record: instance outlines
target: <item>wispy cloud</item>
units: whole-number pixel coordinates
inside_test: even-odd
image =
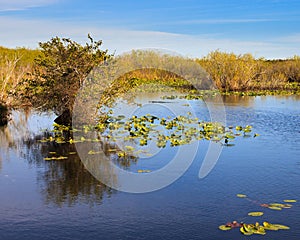
[[[300,44],[300,33],[297,33],[287,36],[282,37],[278,39],[279,41],[287,43],[294,43],[298,44],[296,43]]]
[[[195,20],[177,21],[171,23],[176,24],[232,24],[237,23],[235,24],[244,23],[250,23],[265,22],[269,22],[280,21],[277,19],[263,19],[250,18],[246,19],[199,19]]]
[[[38,7],[54,3],[58,1],[59,0],[0,0],[0,11],[11,11],[24,10],[28,8],[37,7]]]
[[[200,57],[205,55],[212,51],[217,49],[228,52],[234,52],[239,54],[246,53],[253,53],[256,57],[279,58],[284,58],[292,56],[296,54],[300,55],[300,50],[297,44],[291,44],[284,42],[284,38],[278,39],[267,39],[263,41],[253,40],[245,41],[228,38],[220,38],[220,36],[208,35],[194,35],[178,34],[155,31],[136,31],[125,29],[120,29],[114,28],[106,29],[101,26],[96,26],[64,23],[60,22],[42,20],[38,21],[19,19],[8,17],[0,17],[0,45],[11,47],[21,46],[36,48],[39,41],[46,41],[55,36],[69,37],[84,44],[87,39],[87,34],[90,32],[95,39],[102,39],[104,44],[103,47],[109,49],[109,51],[118,54],[129,51],[133,49],[152,48],[162,48],[177,52],[183,55],[191,57]],[[293,36],[285,36],[286,41],[296,40],[300,38],[300,34]]]

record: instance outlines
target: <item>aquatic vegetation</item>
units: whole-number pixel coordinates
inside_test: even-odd
[[[144,147],[154,142],[158,148],[175,147],[190,144],[193,142],[202,140],[218,142],[224,146],[235,146],[231,142],[237,137],[244,136],[252,131],[252,126],[246,125],[245,127],[239,126],[235,127],[226,127],[217,122],[208,122],[199,120],[197,117],[193,117],[191,113],[187,112],[186,116],[182,115],[174,117],[169,116],[160,118],[156,116],[149,114],[141,116],[134,116],[127,118],[123,115],[113,116],[113,111],[109,109],[105,122],[99,122],[95,125],[85,125],[80,129],[74,129],[70,126],[60,125],[56,123],[53,124],[53,130],[47,133],[44,138],[39,140],[40,143],[71,144],[79,143],[81,144],[91,142],[105,142],[114,145],[118,140],[124,144],[123,149],[117,149],[114,147],[108,147],[106,153],[112,156],[117,156],[120,161],[125,161],[141,154],[148,156],[153,156],[146,152]],[[87,152],[88,155],[93,155],[100,154],[99,150],[97,151],[92,149]],[[54,158],[47,158],[44,160],[54,160]],[[93,137],[91,137],[91,132],[93,132]],[[73,136],[74,132],[78,133]],[[133,158],[134,162],[137,159]]]
[[[253,217],[261,216],[265,213],[261,212],[250,212],[249,211],[248,216],[255,216]]]
[[[101,154],[101,152],[92,150],[91,149],[88,153],[88,155],[92,155]]]
[[[289,203],[295,203],[298,201],[293,199],[289,200],[284,200],[282,201],[286,203],[260,203],[256,200],[254,200],[250,198],[246,195],[242,194],[237,194],[237,197],[242,198],[248,198],[246,199],[256,205],[260,205],[258,206],[266,208],[273,210],[277,210],[288,209],[292,208],[293,205]]]
[[[265,221],[261,224],[258,222],[254,223],[248,223],[233,221],[219,226],[219,229],[223,231],[227,231],[232,229],[235,228],[239,228],[240,232],[244,235],[251,235],[255,234],[264,235],[266,234],[266,230],[271,231],[286,230],[290,229],[290,227],[285,225],[279,224],[273,224]],[[250,199],[247,195],[243,194],[237,194],[236,196],[239,198],[244,198],[248,200],[250,202],[256,205],[263,207],[270,208],[268,209],[280,210],[284,208],[291,208],[292,206],[291,204],[283,203],[269,203],[271,204],[260,203],[256,200],[254,200]],[[265,214],[262,212],[250,212],[246,215],[253,217],[259,217]],[[292,200],[287,199],[282,201],[286,202],[293,203],[297,202],[297,200],[291,199]]]
[[[289,227],[284,225],[278,224],[272,224],[268,222],[263,222],[263,225],[266,230],[271,230],[275,231],[280,230],[287,230],[291,228]]]
[[[182,95],[165,95],[160,98],[165,99],[173,100],[176,99],[195,100],[202,100],[206,98],[210,98],[215,97],[220,93],[218,90],[205,90],[189,89],[185,89],[185,91],[183,91]]]
[[[139,170],[136,172],[141,173],[150,173],[152,171],[148,170]]]
[[[242,198],[246,198],[247,196],[248,195],[241,194],[237,194],[237,197]]]
[[[95,129],[97,129],[103,138],[112,141],[120,140],[121,139],[125,142],[134,143],[141,146],[146,146],[151,141],[155,141],[157,147],[162,148],[166,147],[168,144],[172,147],[189,144],[195,141],[204,140],[208,140],[222,143],[226,146],[230,146],[229,141],[231,141],[242,134],[246,135],[252,131],[252,126],[248,126],[237,128],[238,130],[231,129],[223,126],[219,123],[201,121],[197,118],[190,115],[192,114],[187,114],[187,116],[180,115],[173,118],[160,118],[147,113],[146,115],[140,117],[134,116],[128,119],[121,118],[119,117],[109,116],[105,123],[98,123]],[[127,147],[127,150],[134,150]]]
[[[240,232],[245,235],[249,235],[256,234],[264,235],[266,234],[266,230],[276,231],[279,230],[286,230],[290,229],[289,227],[284,225],[278,224],[272,224],[268,222],[263,222],[263,225],[261,225],[257,222],[254,224],[242,224],[242,227],[240,228]]]
[[[235,228],[239,228],[240,232],[244,235],[248,235],[247,236],[255,234],[264,235],[266,234],[266,230],[273,231],[284,230],[288,230],[291,228],[287,226],[280,224],[274,224],[264,221],[263,224],[258,223],[260,222],[252,223],[246,223],[234,221],[219,226],[218,228],[223,231],[227,231]]]
[[[269,204],[261,204],[262,207],[266,207],[273,210],[281,210],[285,208],[286,209],[291,208],[292,206],[291,204],[287,204],[275,203],[271,203]]]
[[[58,157],[47,157],[43,159],[46,161],[50,161],[53,160],[51,161],[64,160],[69,158],[64,156],[60,156]]]
[[[230,226],[225,225],[221,225],[220,224],[219,229],[225,231],[230,230],[233,228]]]
[[[290,199],[288,200],[283,200],[283,202],[290,203],[296,203],[297,201],[298,200]]]

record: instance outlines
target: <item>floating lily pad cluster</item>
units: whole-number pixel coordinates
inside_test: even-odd
[[[60,156],[58,157],[47,157],[43,159],[47,161],[56,160],[64,160],[69,158],[64,156]]]
[[[192,143],[193,141],[204,140],[209,140],[222,143],[229,146],[229,141],[231,141],[238,136],[244,136],[252,131],[252,127],[248,126],[244,127],[240,126],[227,128],[218,123],[201,121],[197,118],[191,116],[191,113],[188,113],[188,116],[178,116],[174,118],[169,117],[165,118],[161,118],[148,114],[140,117],[134,116],[124,121],[125,116],[110,117],[105,123],[100,123],[95,127],[102,135],[102,136],[111,141],[115,141],[121,139],[124,141],[134,142],[142,146],[147,145],[149,141],[155,141],[158,148],[162,148],[166,147],[168,143],[173,147]]]
[[[280,224],[273,224],[266,221],[265,221],[261,224],[258,222],[249,224],[241,222],[234,221],[223,225],[219,225],[219,229],[225,231],[230,230],[234,228],[239,228],[241,233],[245,235],[250,235],[255,234],[264,235],[266,234],[266,230],[272,231],[283,230],[287,230],[291,228],[287,226]],[[261,204],[257,204],[262,207],[266,207],[270,209],[279,210],[283,209],[284,208],[290,208],[293,206],[292,205],[288,203],[294,203],[298,201],[291,199],[287,199],[282,201],[286,203],[279,203]],[[250,212],[249,211],[248,216],[257,217],[263,216],[265,214],[262,212]],[[249,202],[257,203],[257,201],[252,200],[247,197],[247,195],[243,194],[237,194],[237,197],[242,198],[248,198]]]
[[[298,200],[290,199],[286,199],[282,201],[285,203],[259,203],[259,206],[267,208],[273,210],[277,210],[288,209],[292,207],[292,204],[289,203],[296,203],[297,201]],[[257,201],[251,200],[247,195],[243,194],[237,194],[236,196],[240,198],[246,198],[250,201],[254,203],[257,203]]]
[[[207,97],[208,98],[214,97],[218,95],[220,92],[217,90],[193,90],[195,89],[188,91],[188,94],[182,95],[169,95],[163,96],[160,98],[165,99],[171,99],[169,100],[177,99],[194,100],[202,100]]]
[[[270,203],[268,204],[261,204],[262,207],[266,207],[272,210],[277,210],[288,209],[292,207],[292,205],[291,204],[275,203]]]
[[[53,126],[54,127],[50,134],[48,131],[48,137],[45,137],[38,141],[44,143],[48,143],[50,142],[60,144],[68,143],[70,144],[88,142],[100,142],[100,140],[96,138],[90,139],[91,138],[86,138],[82,135],[81,137],[74,139],[72,133],[79,131],[83,133],[83,134],[88,132],[92,130],[93,129],[85,125],[82,130],[75,129],[69,126],[61,125],[54,123]]]
[[[220,224],[219,229],[225,231],[230,230],[234,228],[239,228],[241,233],[245,235],[250,235],[255,234],[264,235],[266,234],[266,230],[274,231],[281,230],[286,230],[290,229],[290,227],[280,224],[274,224],[264,221],[262,225],[258,222],[254,223],[256,224],[237,223],[235,220],[234,222],[225,224],[226,225],[221,225]]]
[[[49,155],[49,157],[45,157],[44,160],[47,161],[59,161],[68,159],[68,156],[59,155],[58,157],[58,154],[55,152],[49,152],[50,157]],[[69,152],[69,155],[73,155],[77,153],[75,152]]]
[[[215,122],[209,122],[201,121],[190,113],[185,116],[181,115],[173,118],[169,117],[159,117],[148,114],[139,117],[135,116],[128,118],[122,115],[116,116],[112,116],[112,111],[110,111],[108,117],[104,122],[100,122],[95,126],[83,126],[82,129],[75,129],[68,126],[54,124],[54,128],[52,132],[48,134],[48,137],[44,137],[40,142],[60,144],[71,144],[89,142],[100,142],[104,140],[109,143],[113,143],[117,141],[121,141],[125,144],[125,149],[111,149],[113,154],[120,158],[126,158],[134,153],[142,150],[136,149],[131,145],[147,146],[152,140],[158,148],[164,148],[168,146],[174,147],[189,144],[195,141],[204,140],[219,142],[226,146],[234,146],[229,143],[239,136],[250,136],[249,134],[252,130],[252,126],[248,125],[244,127],[240,126],[232,127],[234,126],[225,127],[219,123]],[[60,160],[67,159],[63,156],[52,156],[44,159],[47,160]],[[91,138],[88,133],[92,131],[98,133],[98,136]],[[99,151],[90,150],[87,154],[92,155],[99,154]],[[80,132],[75,139],[73,136],[74,132]],[[259,136],[254,134],[253,137]]]

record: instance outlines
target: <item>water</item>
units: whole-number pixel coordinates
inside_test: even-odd
[[[52,150],[64,155],[76,150],[73,144],[63,147],[57,144],[42,144],[35,140],[41,139],[43,129],[50,129],[55,115],[51,113],[38,113],[33,111],[21,112],[14,112],[13,119],[8,128],[0,130],[0,239],[9,240],[20,239],[24,240],[47,239],[165,239],[246,239],[237,228],[223,233],[217,226],[233,220],[248,222],[266,221],[288,225],[292,229],[271,232],[267,232],[266,239],[299,239],[300,235],[299,219],[300,213],[299,203],[295,203],[292,208],[276,211],[260,207],[259,203],[281,202],[285,199],[300,199],[299,185],[300,181],[300,97],[277,97],[225,97],[225,101],[228,125],[242,125],[249,124],[253,126],[253,131],[261,135],[256,138],[235,138],[235,147],[225,147],[216,165],[206,178],[200,180],[197,176],[209,143],[201,142],[197,155],[188,171],[174,183],[163,189],[145,194],[134,194],[119,192],[103,185],[88,172],[77,155],[70,155],[68,160],[48,162],[43,160]],[[134,171],[142,167],[153,168],[161,167],[161,162],[156,157],[132,163],[130,169]],[[252,211],[262,211],[266,213],[261,217],[250,217],[246,214]],[[251,200],[236,198],[237,193],[247,194]],[[193,101],[194,105],[200,104],[199,113],[205,114],[201,103]],[[252,239],[261,238],[253,235]]]

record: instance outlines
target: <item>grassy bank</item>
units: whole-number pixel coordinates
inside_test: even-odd
[[[250,54],[239,55],[232,53],[228,53],[215,51],[200,59],[193,59],[202,66],[212,79],[216,87],[224,94],[248,95],[252,96],[255,95],[300,94],[300,57],[296,56],[292,58],[283,60],[276,60],[256,59]],[[12,105],[15,98],[13,97],[16,89],[22,89],[22,87],[17,88],[22,80],[27,79],[33,80],[35,71],[41,70],[48,74],[48,78],[52,76],[49,71],[50,68],[60,66],[56,61],[52,67],[52,62],[49,56],[43,60],[42,57],[47,56],[46,52],[53,51],[54,44],[50,45],[48,41],[47,49],[33,50],[23,48],[11,49],[0,47],[0,103],[3,105]],[[39,88],[39,92],[44,92],[46,96],[50,96],[50,91],[60,92],[68,94],[67,89],[64,83],[64,79],[68,79],[65,82],[70,81],[71,76],[77,76],[74,71],[78,68],[72,56],[67,56],[68,52],[77,54],[86,50],[75,42],[69,41],[65,46],[61,45],[61,49],[55,52],[55,59],[70,59],[66,62],[62,61],[63,70],[56,84],[55,89],[51,84],[51,88],[47,85],[51,79],[43,85],[43,73],[38,74],[38,78],[33,81],[24,83],[30,85],[32,91],[41,86],[48,86],[47,92]],[[140,70],[131,72],[122,78],[123,84],[126,80],[144,82],[148,79],[168,82],[170,86],[179,85],[183,88],[185,87],[185,81],[175,74],[152,69],[150,70]],[[26,97],[29,102],[40,97],[35,94],[31,95],[26,92],[20,94]],[[75,51],[68,47],[71,43],[77,47]],[[86,76],[87,71],[82,71],[81,78]],[[93,49],[89,49],[91,56],[94,56]],[[46,60],[48,62],[47,69],[43,64]],[[157,60],[158,56],[154,53],[153,58]],[[70,60],[72,66],[67,67]],[[97,65],[95,61],[91,66]],[[106,55],[107,51],[100,54]],[[53,73],[56,78],[58,75]],[[58,103],[62,100],[57,99]],[[63,53],[64,55],[58,56]]]

